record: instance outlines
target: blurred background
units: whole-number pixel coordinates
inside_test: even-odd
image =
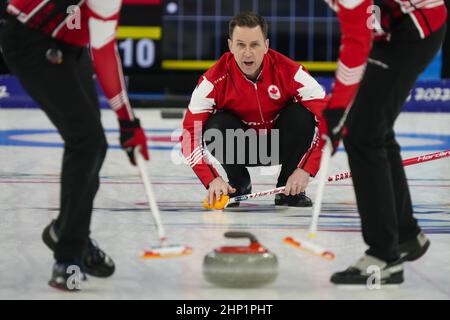
[[[264,16],[269,24],[270,47],[301,63],[329,90],[336,66],[340,33],[337,18],[324,1],[318,0],[124,0],[118,36],[118,44],[132,104],[136,107],[186,108],[191,94],[201,74],[215,62],[227,50],[228,22],[236,13],[246,10],[253,10]],[[406,106],[411,110],[416,111],[424,108],[424,102],[428,112],[432,108],[444,111],[450,110],[450,84],[441,78],[450,78],[450,41],[447,33],[447,40],[441,52],[421,77],[418,93],[412,95],[413,105],[417,95],[420,106]],[[5,106],[6,99],[12,99],[11,94],[7,97],[0,95],[0,106]],[[1,60],[0,67],[2,74],[8,71]],[[20,93],[13,90],[14,84],[11,88],[16,99]],[[19,103],[23,106],[25,97]],[[34,105],[29,100],[26,105]],[[5,82],[3,76],[0,81]]]

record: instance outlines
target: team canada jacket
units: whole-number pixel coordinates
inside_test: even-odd
[[[258,130],[270,130],[282,109],[292,102],[297,102],[299,108],[306,108],[314,114],[318,123],[316,134],[309,149],[299,161],[298,166],[314,176],[319,168],[322,144],[320,139],[322,130],[320,124],[322,110],[326,107],[328,100],[323,89],[302,65],[273,50],[269,49],[268,53],[264,56],[262,69],[256,81],[251,81],[242,73],[230,52],[224,54],[200,79],[197,86],[193,92],[183,123],[182,151],[187,161],[206,188],[213,179],[219,175],[206,157],[202,145],[202,130],[205,123],[212,114],[221,110],[228,110],[232,112],[251,128]]]
[[[72,45],[83,47],[89,45],[96,74],[104,92],[112,108],[116,112],[119,119],[124,120],[132,120],[134,117],[125,88],[120,59],[115,40],[122,0],[10,0],[6,11],[22,23],[51,37]]]
[[[355,95],[364,72],[372,41],[391,41],[391,35],[404,19],[410,19],[413,26],[410,31],[412,37],[425,38],[442,27],[446,20],[447,11],[443,0],[325,0],[336,13],[340,24],[341,32],[341,43],[335,82],[330,99],[330,108],[346,108],[350,107]]]

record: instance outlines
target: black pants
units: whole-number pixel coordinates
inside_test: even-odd
[[[347,120],[348,133],[344,141],[350,164],[359,213],[361,218],[363,238],[369,247],[367,253],[386,261],[392,261],[398,258],[398,244],[413,238],[421,231],[413,215],[411,199],[398,144],[393,130],[394,124],[418,76],[432,60],[441,45],[446,30],[443,28],[423,40],[406,40],[407,36],[393,34],[391,42],[374,44],[366,70],[357,95]]]
[[[311,145],[314,136],[316,123],[313,114],[305,108],[297,104],[291,104],[284,108],[275,122],[274,129],[279,129],[279,141],[273,141],[275,149],[271,148],[272,141],[276,136],[272,134],[265,135],[259,135],[255,132],[256,138],[252,141],[250,138],[245,140],[245,145],[241,149],[236,140],[230,141],[230,135],[227,139],[227,130],[242,130],[246,133],[251,133],[253,130],[248,131],[249,127],[245,124],[236,116],[232,113],[227,111],[219,112],[210,117],[204,129],[204,135],[206,145],[211,152],[222,165],[232,186],[238,188],[247,186],[250,182],[250,178],[249,173],[246,167],[277,165],[282,164],[280,175],[277,182],[277,186],[284,186],[290,176],[297,167],[302,157]],[[217,129],[223,138],[223,149],[219,152],[210,148],[214,138],[208,138],[208,134],[205,134],[209,129]],[[226,145],[234,147],[234,157],[228,157]],[[267,151],[261,150],[261,146],[267,146]],[[278,154],[274,154],[278,148]]]
[[[87,244],[94,198],[99,187],[99,174],[107,149],[107,142],[101,122],[97,94],[94,81],[92,64],[87,49],[63,44],[25,27],[13,19],[8,19],[1,36],[1,45],[6,63],[30,95],[40,106],[57,129],[64,141],[64,151],[61,178],[60,211],[56,222],[59,238],[54,254],[57,261],[71,261],[80,259]],[[50,47],[63,53],[63,63],[58,65],[50,63],[46,58],[46,52]]]

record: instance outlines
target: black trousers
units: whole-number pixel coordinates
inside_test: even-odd
[[[107,142],[101,122],[97,94],[93,77],[93,68],[87,49],[64,44],[29,29],[13,19],[8,20],[1,33],[1,46],[6,63],[30,95],[41,107],[58,131],[64,141],[64,150],[61,176],[60,211],[56,222],[59,238],[54,254],[57,261],[73,261],[81,258],[87,244],[94,198],[99,187],[99,173],[106,154]],[[50,47],[63,53],[63,63],[53,64],[46,59],[46,52]]]
[[[302,157],[310,147],[314,136],[316,123],[313,113],[298,104],[290,104],[281,111],[274,125],[274,129],[278,129],[279,135],[277,141],[273,132],[264,136],[259,134],[241,121],[237,116],[228,111],[218,112],[209,118],[204,129],[204,141],[209,150],[222,165],[232,186],[238,188],[244,187],[250,184],[250,176],[246,167],[282,165],[276,186],[284,186],[290,176],[297,167]],[[211,129],[217,129],[223,138],[223,150],[210,149],[215,139],[206,133]],[[245,146],[239,145],[239,139],[232,139],[229,133],[239,129],[246,134],[255,134],[255,139],[245,139]],[[235,157],[229,157],[227,146],[233,148]]]
[[[400,153],[400,148],[395,138],[394,124],[418,76],[432,60],[441,45],[445,31],[445,27],[423,40],[409,40],[409,35],[393,34],[391,41],[386,43],[375,43],[371,51],[369,62],[356,97],[347,120],[348,133],[344,140],[352,174],[358,209],[361,218],[363,238],[369,247],[367,253],[385,261],[393,261],[399,257],[398,244],[413,238],[421,231],[414,218],[409,189]]]

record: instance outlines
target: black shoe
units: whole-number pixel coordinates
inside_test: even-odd
[[[282,193],[278,194],[275,195],[275,205],[278,206],[282,206],[303,207],[312,207],[312,200],[307,196],[306,196],[305,192],[300,192],[302,193],[292,196],[293,195],[286,196],[286,195]]]
[[[42,234],[42,239],[44,243],[51,251],[55,250],[56,243],[58,242],[58,236],[56,233],[54,225],[56,220],[52,220],[50,224],[45,227]]]
[[[404,281],[403,274],[403,266],[400,260],[390,263],[381,260],[369,255],[365,255],[356,262],[356,263],[348,268],[344,271],[334,273],[330,280],[332,283],[340,285],[364,285],[369,286],[375,283],[384,284],[399,284]],[[379,272],[376,272],[378,268]]]
[[[82,263],[83,268],[86,273],[92,276],[99,277],[109,277],[114,273],[115,269],[115,265],[112,259],[103,251],[98,247],[97,243],[93,239],[89,238],[88,246],[83,256]],[[42,236],[43,241],[47,246],[50,250],[54,251],[56,244],[58,241],[58,236],[54,226],[55,220],[53,220],[44,230]]]
[[[400,260],[403,261],[414,261],[418,259],[424,255],[428,249],[430,245],[430,240],[426,236],[426,235],[421,232],[414,238],[410,240],[403,243],[399,244]]]
[[[250,194],[252,190],[252,187],[251,182],[249,182],[244,186],[235,186],[230,182],[229,184],[238,191],[234,192],[236,193],[229,194],[229,196],[230,198],[242,195]],[[234,208],[239,207],[240,203],[241,202],[235,202],[228,205],[227,204],[227,208]]]
[[[55,288],[67,291],[79,291],[81,288],[81,284],[84,279],[85,281],[85,275],[80,263],[74,262],[55,262],[53,266],[51,280],[47,283],[51,286]]]
[[[85,254],[83,258],[83,266],[86,273],[93,276],[98,277],[109,277],[114,273],[115,269],[115,265],[111,257],[110,257],[103,251],[98,247],[97,243],[93,239],[89,239],[88,247]]]

